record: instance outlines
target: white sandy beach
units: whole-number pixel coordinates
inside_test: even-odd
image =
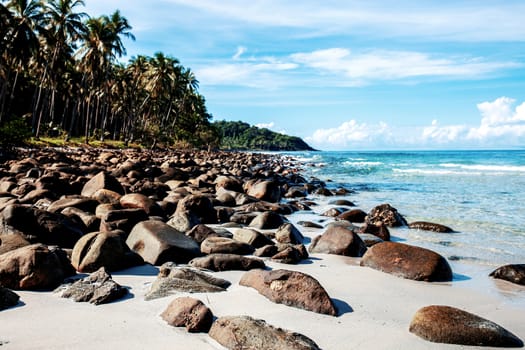
[[[451,264],[456,276],[453,283],[430,283],[411,281],[359,266],[359,259],[332,255],[317,254],[301,265],[286,265],[267,261],[268,267],[301,271],[317,278],[333,299],[341,314],[336,318],[273,303],[250,288],[239,286],[238,282],[244,272],[234,271],[214,273],[219,277],[229,280],[232,284],[225,293],[196,293],[191,296],[201,299],[216,316],[247,315],[265,320],[270,324],[301,333],[311,338],[323,349],[445,349],[476,348],[427,342],[410,333],[408,328],[413,315],[419,308],[433,304],[454,306],[496,322],[521,338],[525,340],[525,287],[487,278],[490,268],[485,271],[465,265]],[[128,286],[133,296],[111,304],[96,306],[60,298],[52,292],[18,292],[23,304],[0,313],[0,342],[5,349],[223,349],[206,334],[189,334],[182,328],[169,327],[159,315],[173,299],[185,293],[151,301],[144,301],[144,296],[157,273],[157,268],[147,265],[112,274],[120,285]],[[314,237],[324,230],[300,228],[305,237]]]

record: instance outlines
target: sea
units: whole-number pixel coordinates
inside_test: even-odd
[[[455,269],[466,274],[457,273],[454,279],[469,278],[468,274],[485,273],[501,265],[525,263],[525,150],[468,150],[467,151],[382,151],[296,152],[286,154],[299,163],[304,177],[314,177],[326,182],[327,188],[334,189],[341,187],[354,191],[346,197],[366,213],[378,204],[389,203],[409,221],[428,221],[452,227],[454,233],[440,233],[404,228],[391,229],[392,240],[423,247],[436,251],[445,257],[454,265],[460,263],[463,268]]]

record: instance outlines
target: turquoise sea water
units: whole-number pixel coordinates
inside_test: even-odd
[[[525,263],[525,151],[516,150],[508,151],[430,151],[311,152],[293,153],[293,157],[301,162],[304,174],[326,181],[329,188],[345,187],[356,191],[348,197],[360,208],[367,212],[376,205],[390,202],[409,222],[422,220],[440,223],[451,227],[458,232],[444,234],[404,228],[391,230],[395,240],[429,248],[442,254],[450,260],[488,267],[511,263]]]

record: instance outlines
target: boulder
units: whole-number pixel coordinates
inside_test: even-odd
[[[414,316],[409,327],[409,331],[430,342],[475,346],[506,347],[523,347],[523,342],[516,336],[497,324],[493,322],[463,310],[448,306],[434,305],[420,308]]]
[[[502,279],[513,283],[521,285],[525,285],[525,264],[511,264],[502,266],[490,273],[490,276],[498,279]]]
[[[0,235],[0,255],[7,252],[26,246],[30,245],[30,243],[24,238],[22,234],[18,234],[16,233],[14,234],[6,234]]]
[[[436,282],[451,281],[453,276],[452,271],[446,259],[437,253],[427,249],[396,242],[383,242],[374,245],[368,249],[361,261],[361,266],[366,266],[383,272],[392,274],[396,276],[414,280],[430,282]]]
[[[188,212],[194,215],[199,219],[199,223],[208,224],[206,223],[212,224],[217,222],[216,212],[210,199],[203,195],[190,195],[185,197],[177,203],[176,213],[184,212]]]
[[[319,224],[309,221],[298,221],[297,224],[307,228],[315,228],[319,229],[323,228],[323,226]]]
[[[72,299],[76,302],[89,302],[95,305],[105,304],[120,299],[128,294],[128,289],[121,286],[113,280],[110,274],[106,272],[105,268],[101,266],[101,268],[87,277],[76,281],[69,286],[65,286],[63,291],[61,293],[61,297]]]
[[[255,248],[259,248],[269,244],[273,244],[273,241],[260,232],[253,229],[238,229],[233,232],[233,238],[238,241],[246,243]]]
[[[0,311],[4,310],[17,305],[19,301],[19,295],[9,289],[0,286]]]
[[[348,210],[343,212],[336,217],[339,220],[345,220],[356,223],[363,223],[365,220],[367,214],[362,210],[360,209],[351,209],[353,210]]]
[[[242,185],[241,181],[235,177],[231,176],[219,176],[215,179],[214,183],[217,191],[221,188],[227,190],[241,193],[243,192]]]
[[[267,245],[260,248],[256,249],[253,255],[259,257],[271,257],[279,253],[278,249],[276,245],[272,244],[273,245]]]
[[[210,255],[193,259],[189,263],[191,267],[202,268],[214,271],[243,270],[245,271],[253,269],[261,269],[266,267],[262,260],[256,258],[252,258],[231,254],[210,254]]]
[[[120,202],[120,198],[122,197],[122,194],[106,189],[99,189],[90,197],[100,203],[117,204]]]
[[[348,200],[344,199],[337,199],[335,200],[329,201],[328,205],[345,206],[354,207],[355,205],[354,203]]]
[[[93,232],[82,237],[75,245],[72,252],[71,261],[74,268],[80,272],[94,272],[103,267],[109,271],[116,271],[143,264],[143,259],[129,248],[122,237],[123,232],[119,231],[111,232]]]
[[[158,275],[156,279],[153,283],[149,291],[145,296],[145,300],[151,300],[168,296],[177,292],[200,293],[209,293],[225,291],[231,284],[229,281],[215,277],[198,269],[186,267],[178,267],[172,262],[167,262],[160,267]]]
[[[125,193],[124,189],[117,179],[113,176],[104,172],[100,172],[93,177],[87,182],[84,185],[80,194],[85,197],[90,197],[94,195],[97,191],[101,189],[105,189],[110,190],[123,195]]]
[[[208,237],[220,237],[233,238],[233,234],[228,231],[224,229],[219,229],[215,230],[203,224],[199,224],[195,226],[189,231],[185,234],[190,237],[200,244]]]
[[[87,212],[93,213],[99,204],[99,202],[93,199],[85,197],[79,196],[68,196],[59,199],[53,202],[47,207],[47,211],[54,213],[55,212],[59,212],[66,208],[73,207],[81,210]]]
[[[333,218],[337,217],[343,213],[344,212],[344,208],[330,208],[321,214],[322,216],[333,217]]]
[[[137,253],[147,262],[153,265],[159,265],[168,261],[173,261],[179,263],[186,263],[193,258],[201,255],[199,245],[194,240],[163,222],[154,220],[148,220],[139,223],[134,227],[127,238],[126,243],[131,249]]]
[[[300,244],[304,241],[304,237],[301,233],[293,224],[289,223],[285,223],[280,226],[275,233],[275,239],[280,243]]]
[[[418,221],[416,222],[412,222],[407,226],[412,229],[416,229],[430,231],[441,233],[449,233],[454,232],[454,230],[447,226],[435,223],[422,221]]]
[[[248,316],[225,316],[217,319],[213,324],[209,332],[210,337],[226,348],[229,349],[246,349],[269,350],[316,350],[320,349],[314,341],[304,335],[279,328],[274,327],[259,319],[254,319]]]
[[[75,270],[71,265],[64,251],[60,249],[51,249],[44,245],[40,244],[32,244],[0,255],[0,285],[7,288],[18,290],[18,289],[31,290],[48,290],[56,288],[65,278],[75,274]]]
[[[358,233],[358,234],[361,239],[365,244],[368,247],[370,247],[378,243],[384,242],[382,239],[375,235],[367,233]]]
[[[321,236],[317,236],[312,242],[309,249],[310,253],[320,253],[340,255],[355,257],[361,257],[367,250],[366,246],[359,236],[351,230],[344,227],[330,226]]]
[[[241,255],[248,255],[254,253],[254,247],[247,243],[242,242],[234,239],[223,237],[207,237],[201,244],[200,248],[202,253],[206,254],[221,253]]]
[[[272,260],[280,263],[289,264],[297,264],[301,261],[308,258],[308,252],[303,244],[294,245],[290,244],[283,244],[283,247],[279,247],[279,251],[275,254],[271,256]]]
[[[407,226],[407,222],[403,216],[398,213],[397,209],[393,208],[390,204],[383,204],[373,208],[367,216],[365,222],[378,225],[382,223],[390,227]]]
[[[198,225],[202,223],[202,222],[196,214],[190,211],[177,211],[168,219],[167,224],[181,232],[188,232]]]
[[[92,232],[98,230],[101,220],[94,215],[77,208],[73,207],[67,207],[60,212],[72,220],[72,221],[83,224],[86,232]]]
[[[258,214],[249,224],[249,226],[256,229],[276,229],[285,222],[282,216],[272,211],[268,211]]]
[[[203,304],[200,300],[189,297],[179,297],[172,301],[161,315],[162,319],[166,321],[170,325],[176,327],[185,327],[188,332],[208,332],[213,322],[213,315],[210,309]]]
[[[337,316],[337,311],[332,301],[325,290],[316,279],[306,274],[297,271],[281,270],[276,270],[268,271],[257,269],[245,273],[239,282],[240,285],[256,289],[259,293],[273,302],[323,314]]]
[[[373,224],[367,223],[366,223],[359,229],[359,233],[366,233],[374,235],[384,241],[390,241],[390,233],[386,225],[382,223]]]
[[[281,197],[281,189],[278,183],[274,181],[266,180],[262,180],[264,181],[257,182],[248,186],[246,193],[250,196],[257,198],[257,199],[275,203],[280,201]]]
[[[138,208],[144,210],[145,213],[151,216],[156,216],[154,215],[162,216],[163,214],[161,209],[157,203],[152,199],[142,194],[138,193],[131,193],[125,195],[120,198],[119,202],[122,208]]]

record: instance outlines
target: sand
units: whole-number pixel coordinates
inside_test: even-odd
[[[525,287],[491,279],[487,276],[491,269],[451,263],[456,279],[450,283],[431,283],[411,281],[359,266],[359,259],[325,254],[312,254],[310,259],[299,265],[286,265],[267,261],[267,265],[274,269],[282,268],[304,272],[318,279],[333,299],[340,312],[338,317],[322,315],[270,302],[251,288],[239,286],[238,282],[244,272],[238,271],[219,272],[214,275],[232,281],[232,286],[222,293],[196,293],[191,296],[201,299],[211,309],[215,316],[246,315],[266,320],[270,324],[301,333],[311,338],[323,349],[444,349],[477,348],[427,342],[410,333],[408,328],[413,315],[419,308],[434,304],[454,306],[496,322],[521,338],[525,340]],[[155,267],[146,265],[114,273],[113,277],[119,283],[129,288],[131,296],[120,301],[98,306],[60,298],[57,293],[18,291],[22,301],[19,306],[0,312],[0,343],[4,349],[223,349],[206,334],[189,334],[182,328],[169,327],[159,316],[174,297],[188,295],[187,293],[146,302],[144,296],[159,270]],[[320,234],[322,230],[300,228],[307,239]],[[307,218],[312,214],[293,216],[292,221]]]

